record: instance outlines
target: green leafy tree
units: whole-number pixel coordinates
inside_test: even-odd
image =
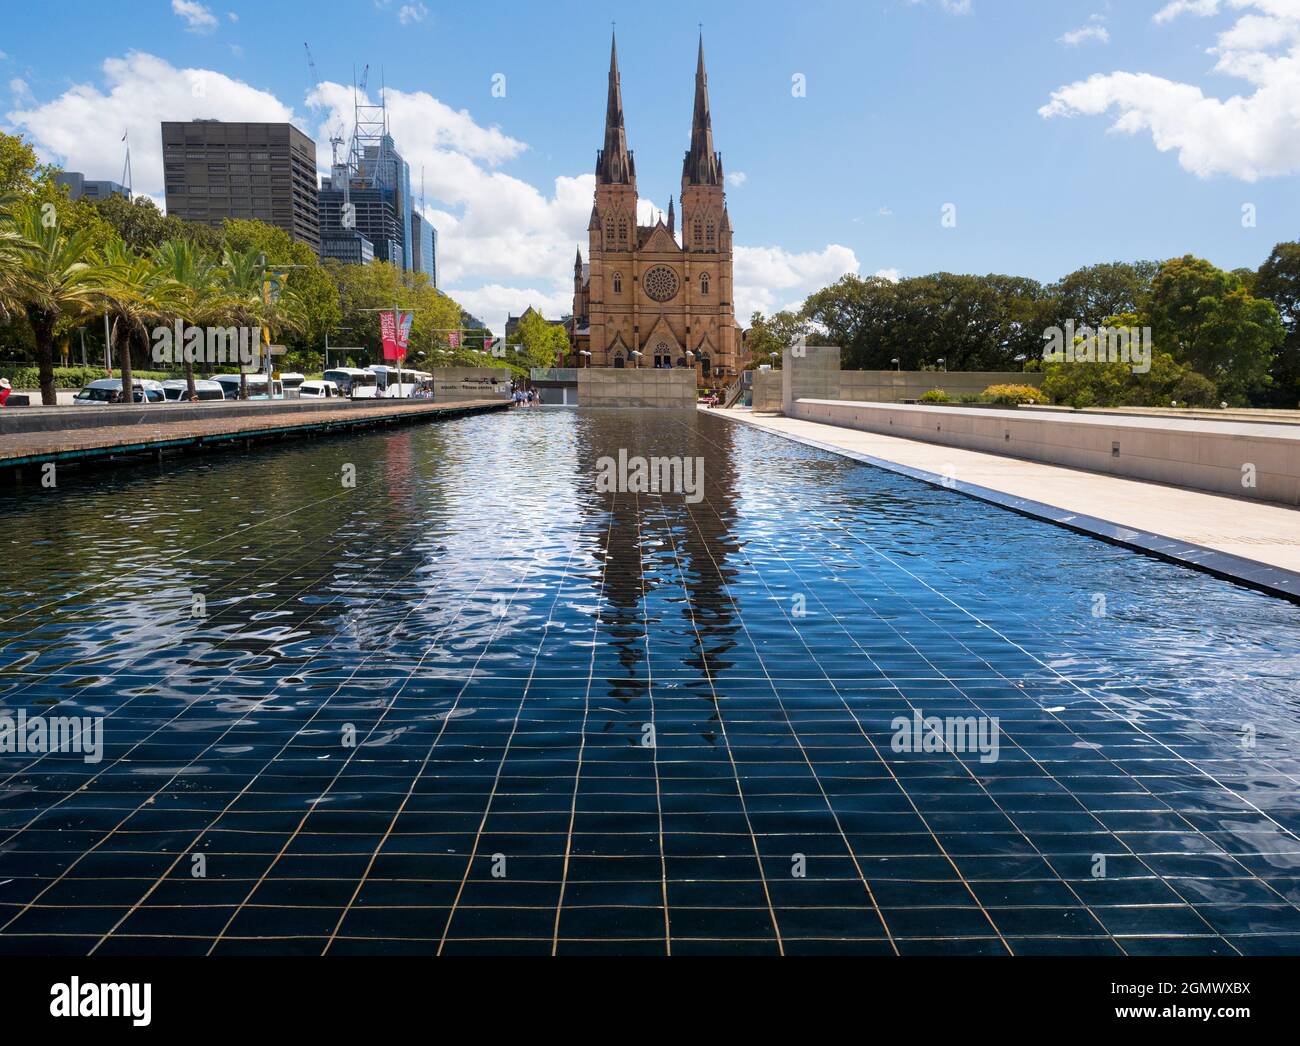
[[[1044,372],[1043,391],[1056,402],[1078,408],[1132,406],[1168,406],[1173,402],[1188,406],[1212,406],[1218,402],[1218,389],[1212,381],[1175,360],[1169,352],[1161,352],[1157,346],[1152,352],[1151,369],[1146,373],[1134,373],[1133,364],[1120,361],[1042,363],[1038,360],[1030,368]],[[1143,324],[1143,318],[1135,312],[1103,318],[1097,326],[1138,330]]]
[[[755,369],[766,364],[778,370],[782,365],[784,350],[797,343],[800,338],[807,338],[809,344],[816,344],[820,341],[814,325],[802,316],[789,311],[782,311],[768,317],[757,311],[752,315],[750,328],[746,334],[746,345],[749,356],[748,369]]]
[[[1150,298],[1154,279],[1160,270],[1159,263],[1146,261],[1102,263],[1079,269],[1049,287],[1050,321],[1044,327],[1056,325],[1063,328],[1066,321],[1073,320],[1078,327],[1086,326],[1094,329],[1104,324],[1107,318],[1126,313],[1138,313],[1144,310]]]
[[[846,276],[831,287],[812,295],[805,304],[804,315],[826,331],[831,342],[843,348],[845,366],[858,369],[892,369],[895,358],[903,370],[934,368],[941,359],[950,370],[1018,370],[1018,357],[1028,358],[1041,351],[1046,292],[1035,280],[1002,275],[972,276],[938,273],[894,282],[878,277]]]
[[[1286,338],[1277,307],[1272,302],[1251,296],[1238,276],[1218,269],[1209,262],[1189,255],[1165,263],[1154,281],[1149,312],[1157,346],[1173,355],[1175,360],[1213,381],[1225,397],[1234,402],[1246,402],[1251,394],[1267,388],[1275,354]]]
[[[224,249],[234,255],[254,253],[265,257],[269,269],[286,266],[285,297],[301,304],[299,320],[284,330],[291,359],[314,362],[317,347],[323,345],[326,333],[338,329],[342,318],[338,285],[309,246],[294,240],[282,229],[259,221],[228,220],[221,231]]]
[[[131,201],[115,194],[104,199],[93,202],[93,206],[101,219],[114,230],[127,247],[140,254],[149,254],[171,239],[189,239],[206,252],[215,256],[222,248],[221,232],[206,225],[182,220],[173,216],[164,215],[150,197],[140,195]]]
[[[54,169],[40,164],[34,148],[20,136],[15,136],[0,132],[0,195],[30,195],[39,182],[53,180]]]
[[[531,309],[521,319],[514,344],[502,347],[506,350],[505,361],[514,369],[527,373],[534,369],[553,369],[569,350],[569,339],[565,328],[551,324],[537,311]]]
[[[1272,302],[1278,310],[1286,331],[1285,343],[1276,355],[1271,373],[1272,381],[1267,401],[1269,405],[1291,409],[1300,407],[1300,242],[1285,242],[1277,245],[1258,273],[1254,290],[1255,294]]]
[[[381,363],[383,358],[378,311],[391,310],[394,306],[415,311],[406,365],[425,370],[452,365],[499,366],[499,362],[481,353],[452,348],[450,334],[460,328],[463,310],[456,302],[432,286],[426,274],[404,271],[389,263],[378,262],[363,266],[330,264],[327,269],[337,289],[343,327],[349,331],[348,339],[352,344],[366,348],[369,363]]]

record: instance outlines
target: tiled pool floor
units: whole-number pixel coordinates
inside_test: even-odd
[[[56,496],[25,490],[0,507],[0,541],[32,580],[0,602],[0,714],[104,716],[104,756],[0,754],[0,952],[28,954],[934,954],[1247,954],[1300,952],[1300,608],[714,418],[681,414],[539,411],[65,484]],[[594,491],[596,460],[619,452],[704,457],[703,499]],[[998,721],[998,752],[895,751],[899,723],[915,716]],[[342,465],[357,466],[357,489],[340,490]],[[207,616],[191,617],[194,594],[205,595]]]

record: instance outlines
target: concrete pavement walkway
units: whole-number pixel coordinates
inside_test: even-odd
[[[1300,601],[1300,510],[1167,486],[783,417],[742,411],[712,411],[718,416],[952,489],[1034,516]]]

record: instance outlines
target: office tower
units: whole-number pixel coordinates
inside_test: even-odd
[[[219,228],[226,219],[256,219],[278,227],[319,252],[321,248],[321,225],[319,216],[316,147],[312,139],[290,124],[228,123],[212,120],[164,123],[162,127],[167,214]]]

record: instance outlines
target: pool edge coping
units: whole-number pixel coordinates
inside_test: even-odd
[[[710,411],[708,416],[713,416],[895,474],[901,475],[1035,519],[1228,581],[1267,595],[1300,605],[1300,573],[1156,533],[1120,525],[1097,517],[1070,511],[1047,503],[1033,500],[813,439],[809,437],[767,427],[754,420],[722,411]]]

